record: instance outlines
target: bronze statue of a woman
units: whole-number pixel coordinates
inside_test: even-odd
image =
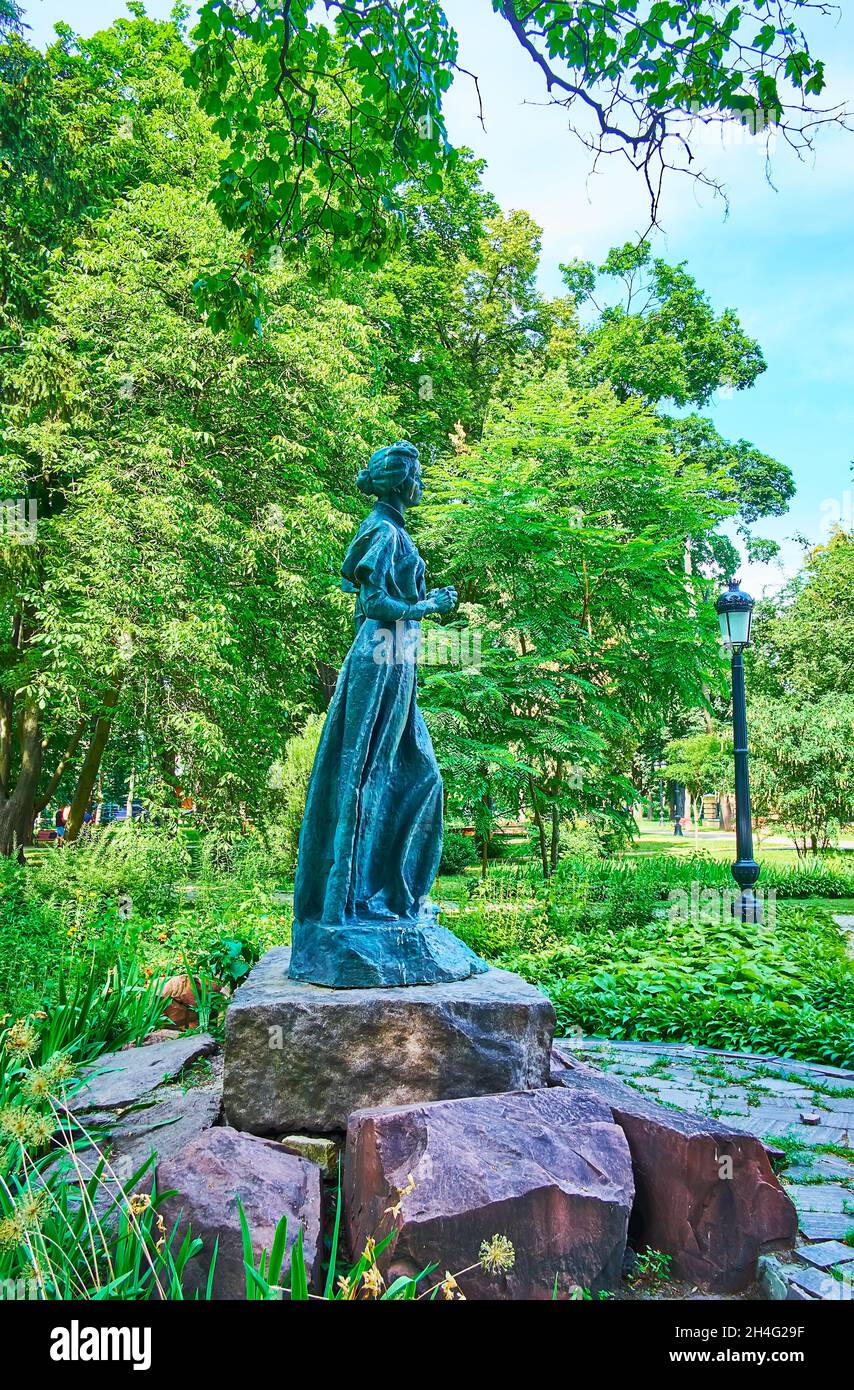
[[[406,528],[406,509],[421,502],[423,487],[418,451],[403,441],[375,453],[356,481],[360,491],[378,500],[351,545],[342,568],[344,589],[356,593],[356,637],[341,671],[325,723],[310,782],[296,874],[291,977],[334,988],[386,987],[456,981],[484,971],[486,964],[440,924],[429,898],[441,856],[443,804],[441,775],[415,695],[419,623],[427,614],[451,612],[458,598],[451,587],[425,592],[425,566]]]

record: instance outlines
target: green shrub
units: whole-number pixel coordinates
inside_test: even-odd
[[[775,921],[743,926],[730,919],[726,895],[717,896],[718,918],[681,920],[655,906],[660,888],[645,867],[635,879],[630,871],[610,874],[611,883],[579,873],[573,875],[566,873],[556,892],[551,884],[527,905],[519,893],[515,903],[474,899],[447,922],[470,946],[495,964],[516,971],[546,990],[555,1004],[560,1032],[579,1028],[588,1035],[651,1041],[686,1041],[701,1046],[768,1053],[845,1066],[854,1064],[854,973],[837,928],[826,911],[778,903]]]
[[[286,877],[292,878],[296,871],[299,837],[304,814],[309,782],[325,719],[324,715],[312,715],[302,731],[287,741],[284,759],[274,768],[273,779],[280,808],[278,823],[281,828],[282,862],[286,869]]]
[[[203,883],[220,884],[227,879],[232,886],[279,885],[292,881],[295,868],[295,849],[290,828],[282,824],[275,824],[260,830],[252,829],[239,836],[211,832],[202,836],[199,847],[197,880]]]
[[[178,831],[128,821],[96,830],[92,834],[72,844],[62,846],[43,856],[33,874],[32,887],[42,897],[61,907],[75,900],[101,905],[130,899],[129,912],[150,915],[164,914],[175,909],[180,899],[179,891],[190,871],[190,853],[186,838]]]
[[[439,873],[447,876],[460,874],[463,870],[478,863],[477,847],[473,838],[465,835],[458,831],[450,830],[445,828]]]

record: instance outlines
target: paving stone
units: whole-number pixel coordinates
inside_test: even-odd
[[[854,1164],[837,1156],[818,1153],[815,1158],[812,1171],[826,1177],[854,1180]]]
[[[822,1114],[827,1122],[843,1125],[850,1129],[854,1128],[854,1103],[850,1097],[835,1098],[829,1097],[822,1097]]]
[[[798,1248],[798,1256],[812,1265],[820,1269],[827,1269],[836,1266],[854,1262],[854,1248],[845,1245],[838,1241],[830,1241],[812,1245],[806,1245]]]
[[[805,1127],[798,1124],[793,1128],[792,1133],[797,1132],[797,1137],[810,1145],[829,1144],[846,1147],[849,1130],[833,1125],[822,1125],[814,1127]]]
[[[792,1282],[788,1283],[787,1297],[787,1301],[813,1301],[810,1294],[799,1288]]]
[[[785,1189],[799,1211],[806,1211],[832,1213],[843,1213],[848,1208],[854,1207],[854,1195],[845,1188],[828,1184],[817,1184],[813,1185],[787,1185]],[[852,1225],[854,1225],[854,1210],[849,1212]]]
[[[817,1269],[796,1267],[791,1274],[791,1282],[797,1288],[802,1290],[816,1298],[827,1301],[838,1300],[845,1296],[845,1285],[830,1274]],[[851,1297],[850,1291],[847,1296]]]
[[[836,1240],[844,1240],[845,1236],[854,1228],[854,1217],[842,1214],[807,1211],[799,1212],[798,1224],[801,1234],[811,1241]]]
[[[849,1073],[838,1079],[833,1077],[829,1077],[823,1074],[818,1079],[820,1084],[825,1094],[825,1098],[828,1098],[827,1093],[835,1094],[849,1092],[854,1088],[854,1074]]]
[[[792,1099],[794,1101],[802,1102],[810,1099],[812,1092],[809,1087],[801,1083],[772,1078],[762,1078],[758,1084],[762,1089],[763,1093]]]

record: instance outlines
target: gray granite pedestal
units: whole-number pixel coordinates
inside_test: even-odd
[[[493,968],[459,982],[421,986],[338,990],[296,981],[288,976],[290,949],[280,947],[266,954],[234,996],[226,1016],[224,1102],[228,1125],[259,1135],[344,1131],[354,1110],[536,1089],[548,1085],[550,1051],[555,1020],[552,1004],[538,989],[510,973]]]

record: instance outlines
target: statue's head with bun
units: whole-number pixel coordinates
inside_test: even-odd
[[[366,467],[361,470],[356,480],[359,490],[366,495],[373,496],[391,505],[403,508],[419,504],[423,494],[422,472],[418,451],[414,445],[406,441],[402,441],[378,450],[371,457]]]

